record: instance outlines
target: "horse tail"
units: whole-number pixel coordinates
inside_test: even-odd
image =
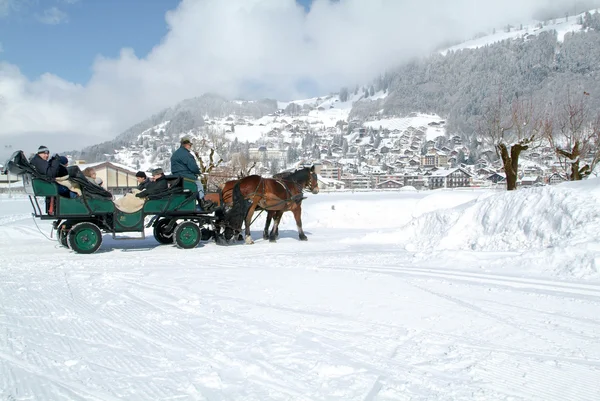
[[[232,190],[232,201],[231,208],[227,212],[224,218],[228,226],[238,233],[242,232],[242,226],[245,221],[248,211],[250,206],[248,201],[244,197],[241,191],[240,184],[238,181],[234,186]]]

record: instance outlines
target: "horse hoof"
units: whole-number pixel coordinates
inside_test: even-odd
[[[307,241],[308,239],[304,234],[303,236],[299,236],[299,239],[302,241]]]
[[[277,241],[277,238],[273,237],[274,238],[269,238],[269,242],[274,243]]]
[[[267,234],[263,234],[263,238],[264,240],[268,240],[269,238],[269,236]]]
[[[245,242],[247,244],[254,244],[254,242],[251,237],[246,237]]]

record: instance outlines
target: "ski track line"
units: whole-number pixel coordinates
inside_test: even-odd
[[[371,363],[375,362],[376,365],[380,365],[380,363],[376,363],[376,361],[372,361],[372,356],[367,354],[362,356],[360,359],[356,360],[352,364],[354,367],[358,364],[363,366],[366,361],[362,358],[371,359]],[[336,347],[335,349],[340,352],[343,357],[348,358],[348,350],[342,349]],[[236,327],[239,323],[239,315],[234,315],[233,323],[232,321],[231,326]],[[401,367],[395,364],[394,365],[396,366],[392,366],[391,369],[398,370],[399,367],[403,370],[407,370],[405,366]],[[260,326],[260,329],[264,331],[265,327],[263,322]],[[239,300],[238,298],[237,302],[242,304],[246,300]],[[367,368],[372,371],[376,366],[371,366]],[[337,340],[329,341],[331,342],[339,342],[339,336]],[[383,374],[383,371],[381,367],[379,367],[380,373]],[[257,325],[257,321],[253,321],[254,325]],[[277,371],[280,369],[276,369],[270,368],[273,370]],[[264,307],[268,307],[268,305],[264,305]],[[152,290],[155,291],[156,289]]]
[[[352,271],[358,273],[373,273],[396,276],[419,276],[444,279],[454,281],[460,281],[480,284],[490,284],[498,286],[506,287],[517,290],[526,291],[536,290],[537,293],[563,297],[567,295],[570,297],[591,300],[600,301],[600,286],[593,285],[577,284],[566,285],[561,283],[543,280],[507,278],[502,276],[455,273],[451,271],[441,272],[434,271],[431,269],[422,269],[407,267],[396,267],[388,268],[377,266],[367,266],[363,265],[358,268],[346,267],[319,267],[319,269],[342,270]]]
[[[305,329],[302,336],[307,344],[306,348],[312,351],[317,350],[319,355],[328,355],[328,359],[335,358],[346,361],[345,363],[350,365],[355,372],[354,375],[360,374],[364,371],[381,378],[389,377],[389,372],[397,372],[389,378],[400,383],[404,383],[409,376],[413,382],[424,374],[436,376],[437,380],[447,384],[457,379],[454,374],[443,374],[426,366],[418,366],[390,359],[389,357],[377,356],[373,354],[373,350],[367,349],[357,349],[351,346],[341,348],[338,344],[348,340],[348,336],[340,335],[333,335],[332,330],[325,330],[318,332],[313,329],[309,331]],[[375,346],[373,336],[377,332],[366,335],[354,343],[363,344],[367,338],[376,349],[381,349],[381,346]],[[389,348],[391,344],[389,339],[384,340],[380,338],[379,342]],[[467,381],[463,385],[471,388],[477,384]],[[440,384],[440,388],[444,387],[444,384]]]
[[[561,357],[562,359],[566,361],[568,360],[573,363],[582,363],[586,364],[588,362],[581,360],[571,358],[567,358]],[[523,329],[522,327],[515,326],[513,322],[503,320],[502,322],[509,325],[514,328]],[[256,306],[272,308],[276,306],[271,305],[254,303]],[[298,312],[296,313],[306,314],[306,311],[292,310],[288,308],[285,308],[285,311]],[[221,299],[225,298],[229,300],[233,300],[240,303],[240,299],[232,298],[220,297]],[[498,319],[497,315],[491,315],[487,313],[488,317],[492,317],[493,318]],[[592,360],[588,363],[591,365],[596,365]],[[570,331],[567,333],[577,335],[579,334]],[[334,316],[342,319],[346,318],[343,316]],[[520,353],[524,355],[528,355],[525,351]],[[551,357],[548,355],[542,355],[545,357]],[[542,356],[540,353],[535,356]],[[275,308],[282,309],[280,306]],[[586,336],[587,339],[590,339],[590,337]],[[481,310],[477,310],[477,311],[481,313]],[[333,315],[328,317],[334,317]],[[549,341],[546,338],[545,341]]]
[[[571,372],[571,377],[580,379],[586,375],[592,374],[595,378],[591,378],[583,383],[579,380],[578,391],[584,394],[582,399],[587,399],[589,395],[592,397],[588,399],[597,399],[598,391],[598,378],[600,378],[600,374],[598,370],[600,366],[600,360],[566,357],[559,355],[552,355],[549,360],[547,356],[542,356],[545,362],[559,361],[568,363],[577,366],[571,367],[571,371],[579,371],[579,373]],[[523,326],[514,323],[500,316],[495,315],[469,303],[447,295],[428,290],[416,285],[424,291],[440,297],[472,310],[493,318],[516,329],[524,331],[533,336],[543,340],[553,345],[555,349],[561,350],[562,346],[548,338],[539,334],[535,331]],[[539,375],[539,380],[535,381],[541,385],[536,386],[535,394],[546,393],[547,397],[544,399],[551,399],[554,394],[547,387],[542,385],[549,376],[553,377],[553,382],[563,378],[564,374],[552,370],[543,375]],[[498,372],[508,376],[505,368],[501,367]],[[532,356],[531,353],[520,353],[520,356]],[[489,350],[490,353],[495,353],[497,350]],[[541,356],[533,354],[534,358]],[[595,368],[590,372],[590,367]],[[569,381],[564,384],[567,386]],[[498,352],[504,352],[502,349]],[[539,364],[541,362],[535,361]]]
[[[465,308],[504,324],[514,329],[528,333],[528,334],[554,346],[560,349],[560,346],[553,341],[525,327],[519,325],[503,317],[485,310],[473,304],[455,297],[432,290],[423,287],[414,283],[408,283],[411,285],[420,290]]]
[[[359,264],[359,267],[330,267],[322,266],[318,269],[333,269],[357,271],[357,272],[364,271],[386,274],[398,273],[430,275],[453,279],[461,279],[493,284],[501,284],[515,288],[526,289],[544,289],[562,294],[569,293],[577,295],[588,295],[600,298],[600,285],[570,282],[562,282],[555,280],[547,280],[543,279],[493,274],[486,274],[438,268],[419,268],[408,265],[403,266],[393,265],[387,267],[384,265],[371,265]],[[271,258],[276,258],[286,256],[296,256],[307,253],[313,255],[310,251],[300,251],[296,253],[274,253],[267,255]],[[329,251],[320,251],[320,254],[339,254],[345,251],[337,249]],[[351,254],[357,251],[348,249],[345,253]]]
[[[0,217],[0,227],[9,225],[9,224],[25,220],[31,218],[31,213],[27,214],[17,214],[4,216]]]
[[[247,327],[250,327],[250,331],[256,330],[263,333],[263,337],[267,332],[277,337],[275,338],[280,338],[279,342],[284,341],[289,335],[282,335],[279,329],[268,322],[247,318],[243,318],[239,315],[230,311],[220,310],[218,314],[220,317],[219,327],[223,330],[223,325],[234,328],[238,326],[241,319]],[[325,346],[325,341],[321,341],[320,345],[326,347],[329,351],[324,350],[326,354],[330,353],[332,349],[346,360],[351,359],[355,359],[355,355],[349,355],[348,352],[356,354],[356,350],[349,349],[343,349],[338,346]],[[273,364],[268,362],[266,366],[263,363],[259,363],[266,367],[267,365],[270,371],[279,371],[286,365],[285,357],[279,367],[274,369]],[[226,299],[235,301],[240,304],[245,303],[244,300],[236,299],[232,299],[228,297],[215,297],[219,299]],[[366,361],[362,358],[354,361],[354,365],[358,364],[364,366]],[[383,374],[380,368],[376,368],[376,365],[368,366],[368,370],[378,369]],[[365,352],[363,356],[369,356],[368,360],[373,358]],[[266,309],[270,305],[260,305]],[[327,341],[331,343],[336,341]],[[310,346],[307,350],[311,350]],[[373,364],[373,361],[368,362]],[[397,369],[399,366],[395,366]]]
[[[36,366],[1,352],[0,353],[0,358],[29,373],[49,381],[54,384],[62,387],[76,394],[79,393],[91,397],[100,401],[119,401],[122,400],[109,394],[91,390],[84,385],[73,382],[70,382],[56,375],[44,372]]]

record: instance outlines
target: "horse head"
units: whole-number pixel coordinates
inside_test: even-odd
[[[314,165],[310,168],[309,173],[309,178],[305,186],[310,192],[314,194],[318,194],[319,192],[318,179],[317,174],[315,170],[315,166]]]

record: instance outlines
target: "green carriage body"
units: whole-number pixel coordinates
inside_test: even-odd
[[[172,193],[162,198],[147,200],[139,211],[125,212],[118,209],[112,199],[93,198],[83,195],[76,198],[68,198],[59,195],[57,182],[35,177],[30,174],[23,174],[24,187],[33,207],[35,216],[43,220],[53,220],[59,242],[79,253],[92,253],[98,249],[102,240],[102,231],[111,234],[116,239],[115,234],[128,233],[142,233],[137,239],[145,239],[145,228],[154,227],[154,235],[160,244],[175,243],[182,248],[194,248],[201,239],[207,239],[201,229],[202,225],[215,225],[215,216],[211,213],[196,210],[196,197],[197,187],[194,181],[186,179],[180,180],[181,191]],[[37,200],[42,197],[53,204],[53,210],[44,212]],[[146,216],[154,216],[149,224],[145,224]]]
[[[74,198],[60,196],[59,191],[59,183],[37,171],[22,151],[15,151],[6,164],[3,170],[22,177],[25,191],[28,196],[34,212],[33,216],[43,220],[52,220],[58,243],[79,253],[93,253],[100,247],[104,233],[112,234],[113,239],[129,239],[115,237],[119,233],[142,233],[137,239],[145,239],[145,228],[153,227],[153,235],[160,244],[176,243],[178,247],[186,249],[194,248],[201,239],[207,240],[213,236],[217,242],[227,241],[241,231],[241,224],[246,215],[248,205],[237,185],[233,193],[233,204],[226,213],[223,206],[214,211],[197,211],[196,204],[197,185],[195,181],[179,177],[167,177],[169,186],[163,193],[151,195],[139,210],[132,212],[124,212],[116,207],[109,192],[89,181],[76,166],[67,167],[69,184],[78,184],[81,189],[81,195]],[[43,198],[47,201],[40,206],[39,198]],[[146,223],[147,216],[151,216],[150,222]]]

